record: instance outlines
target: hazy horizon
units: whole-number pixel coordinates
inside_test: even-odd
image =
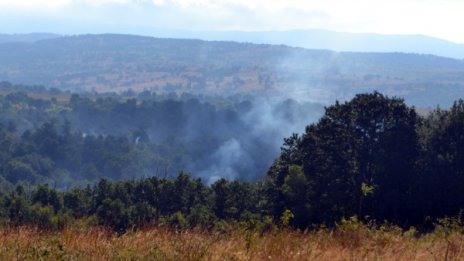
[[[0,0],[0,33],[9,34],[43,32],[69,35],[93,33],[114,33],[133,34],[155,36],[156,32],[209,31],[285,31],[315,29],[355,33],[369,33],[387,35],[422,35],[446,40],[455,43],[464,43],[464,36],[461,32],[461,26],[464,22],[460,10],[464,10],[464,3],[453,0],[436,0],[376,1],[358,0],[347,3],[342,1],[332,0],[322,2],[295,0],[283,2],[279,1],[207,0],[100,0],[93,1],[83,0],[44,0],[40,1],[22,0],[11,1]]]

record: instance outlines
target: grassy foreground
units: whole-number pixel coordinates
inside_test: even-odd
[[[420,236],[394,229],[387,230],[352,227],[338,229],[331,231],[324,229],[308,232],[280,229],[275,229],[263,234],[244,230],[234,230],[224,233],[206,232],[198,230],[188,230],[178,231],[171,229],[157,227],[130,232],[119,236],[109,230],[101,228],[72,228],[59,231],[40,231],[33,228],[22,227],[0,230],[0,260],[464,260],[464,237],[463,233],[440,231]]]

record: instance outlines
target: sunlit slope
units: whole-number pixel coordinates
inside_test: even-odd
[[[41,84],[51,87],[76,90],[115,91],[125,90],[130,88],[136,91],[149,90],[201,93],[226,95],[233,94],[254,94],[280,97],[284,96],[314,101],[331,102],[335,99],[344,99],[357,93],[375,89],[390,95],[401,95],[409,102],[422,106],[447,105],[464,93],[464,61],[428,55],[393,53],[351,53],[322,50],[312,50],[273,45],[263,45],[228,42],[212,42],[195,40],[164,39],[127,35],[84,35],[51,39],[30,43],[0,43],[0,79],[23,84]]]

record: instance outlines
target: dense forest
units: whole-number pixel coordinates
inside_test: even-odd
[[[2,193],[0,197],[1,223],[8,225],[33,224],[43,228],[60,228],[77,221],[108,226],[119,232],[147,225],[160,224],[183,228],[199,226],[204,228],[217,229],[238,222],[250,227],[265,228],[276,224],[301,228],[309,228],[322,225],[331,227],[344,218],[355,217],[361,221],[390,222],[405,228],[413,226],[427,231],[439,217],[460,216],[464,205],[464,154],[462,148],[464,144],[464,101],[459,100],[448,110],[437,109],[424,116],[419,115],[400,98],[393,98],[375,92],[356,95],[352,100],[328,106],[319,120],[306,126],[305,133],[289,135],[284,141],[280,154],[269,167],[265,175],[250,177],[245,174],[233,177],[227,174],[228,169],[215,169],[227,173],[208,180],[182,165],[189,161],[196,161],[208,147],[208,139],[214,137],[203,128],[211,128],[228,141],[228,133],[238,130],[250,131],[238,115],[249,110],[253,103],[243,101],[219,107],[205,102],[194,101],[118,99],[98,97],[90,98],[71,94],[68,101],[58,101],[56,97],[48,99],[32,98],[22,93],[10,93],[1,97],[2,117],[17,112],[19,122],[7,121],[0,127]],[[183,105],[198,121],[194,127],[202,139],[192,139],[200,143],[185,143],[176,147],[176,140],[186,135],[181,127],[186,121],[178,111]],[[267,155],[269,147],[263,147],[265,139],[276,139],[266,134],[272,126],[267,126],[262,133],[242,142],[256,144],[259,156]],[[168,161],[177,168],[192,172],[180,171],[175,175],[152,171],[160,166],[160,161]],[[298,103],[287,101],[274,108],[277,115]],[[105,130],[106,134],[94,134],[81,131],[90,126]],[[256,158],[239,158],[234,164],[247,164]],[[153,117],[155,121],[139,120],[143,115]],[[135,127],[127,129],[119,127],[118,122]],[[310,107],[301,113],[314,114]],[[293,119],[292,113],[281,119]],[[44,119],[30,123],[31,119]],[[218,122],[219,117],[228,120]],[[214,157],[208,164],[214,164]]]
[[[73,94],[55,89],[48,90],[40,87],[17,86],[7,83],[0,83],[0,118],[2,137],[2,184],[6,186],[20,182],[34,184],[52,181],[59,188],[66,188],[78,184],[86,184],[104,177],[114,180],[156,176],[160,177],[173,176],[183,170],[191,171],[195,177],[201,177],[209,183],[220,177],[253,181],[262,176],[279,152],[281,140],[292,133],[303,129],[305,122],[313,122],[322,112],[322,105],[297,102],[292,100],[274,101],[236,96],[228,98],[170,94],[159,94],[148,92],[139,93]]]

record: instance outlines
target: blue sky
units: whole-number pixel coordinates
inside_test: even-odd
[[[155,30],[243,30],[247,31],[264,30],[321,29],[349,32],[364,32],[388,34],[422,34],[445,39],[455,42],[464,43],[464,1],[456,0],[391,0],[387,1],[371,0],[284,0],[132,0],[0,0],[0,33],[51,32],[65,34],[98,33],[112,32],[118,33],[150,34]]]

